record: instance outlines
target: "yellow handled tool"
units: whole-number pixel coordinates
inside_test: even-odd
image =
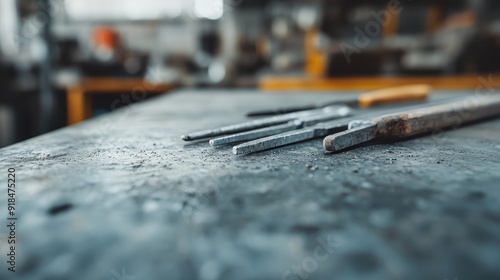
[[[415,101],[424,100],[429,97],[432,90],[431,86],[423,84],[418,85],[412,85],[404,86],[382,89],[370,92],[365,93],[360,95],[357,100],[360,107],[370,107],[376,105],[399,102]]]
[[[423,84],[411,85],[382,89],[365,93],[360,95],[356,99],[342,100],[338,100],[323,104],[316,104],[294,107],[282,108],[260,111],[251,112],[246,115],[250,117],[286,114],[301,111],[317,109],[335,105],[346,105],[352,108],[361,107],[365,108],[377,105],[400,102],[405,102],[426,100],[430,95],[432,90],[431,86]]]

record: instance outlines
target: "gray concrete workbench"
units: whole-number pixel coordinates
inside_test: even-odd
[[[493,120],[447,132],[438,137],[428,136],[393,144],[367,145],[341,154],[326,154],[322,148],[322,139],[244,157],[233,157],[230,147],[212,150],[206,142],[184,144],[179,137],[183,133],[244,120],[244,113],[252,109],[304,102],[308,100],[326,101],[332,99],[332,95],[275,95],[241,91],[195,92],[186,90],[148,101],[78,125],[57,131],[0,150],[1,183],[6,185],[7,168],[15,168],[17,180],[17,273],[7,272],[6,226],[1,227],[1,261],[0,279],[132,279],[141,280],[164,279],[331,279],[348,280],[379,279],[429,280],[460,279],[500,279],[500,120]],[[6,186],[2,186],[1,201],[2,224],[6,222]]]

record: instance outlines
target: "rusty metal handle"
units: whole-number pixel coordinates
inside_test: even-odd
[[[433,132],[448,128],[457,127],[472,122],[494,117],[500,116],[500,95],[490,95],[492,96],[480,97],[474,96],[458,102],[418,109],[392,114],[382,116],[369,120],[354,121],[349,124],[349,130],[328,136],[324,140],[324,148],[328,151],[339,151],[374,139],[397,140],[420,134]]]
[[[471,97],[463,101],[420,109],[413,110],[403,113],[383,116],[374,120],[377,124],[377,138],[395,140],[405,138],[419,134],[428,133],[441,129],[456,127],[472,122],[500,115],[500,95],[486,97]]]

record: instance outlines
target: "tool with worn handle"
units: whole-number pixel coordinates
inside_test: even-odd
[[[384,115],[426,107],[434,106],[439,104],[450,103],[450,99],[446,99],[434,100],[424,104],[412,105],[407,105],[403,107],[399,106],[381,110],[371,111],[356,116],[352,116],[332,121],[319,123],[315,125],[266,137],[261,138],[253,141],[243,143],[233,147],[233,153],[237,155],[244,155],[280,147],[330,135],[336,133],[347,130],[351,122],[360,119],[369,119]],[[457,98],[453,98],[452,102],[458,100]]]
[[[419,84],[421,85],[412,85],[389,88],[369,92],[362,94],[355,99],[343,100],[331,102],[323,104],[309,105],[294,107],[273,109],[271,110],[257,111],[248,113],[247,116],[251,117],[277,115],[322,108],[334,105],[346,105],[352,108],[360,107],[364,107],[364,108],[382,104],[409,101],[415,101],[424,100],[428,98],[432,89],[429,85]]]
[[[480,97],[475,96],[461,101],[420,109],[412,110],[400,113],[390,114],[366,120],[356,121],[349,122],[349,130],[328,136],[324,140],[324,148],[328,151],[336,152],[363,143],[376,139],[395,141],[417,135],[441,130],[489,118],[500,116],[500,95],[493,95],[495,96]]]

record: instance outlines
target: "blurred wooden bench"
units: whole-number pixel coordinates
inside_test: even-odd
[[[411,77],[345,77],[325,78],[303,77],[265,77],[260,80],[259,85],[260,89],[266,91],[322,91],[345,90],[370,90],[395,86],[414,84],[427,84],[432,86],[436,89],[447,90],[475,90],[479,88],[488,86],[494,88],[500,88],[500,74],[493,74],[490,79],[490,75],[478,75],[451,76]],[[489,83],[484,85],[485,81]]]
[[[146,92],[149,94],[161,94],[173,89],[175,85],[170,83],[152,84],[141,78],[85,78],[78,84],[68,87],[67,92],[67,111],[68,124],[71,125],[86,120],[92,116],[92,95],[99,94],[116,94],[123,93],[132,94],[136,92]]]

